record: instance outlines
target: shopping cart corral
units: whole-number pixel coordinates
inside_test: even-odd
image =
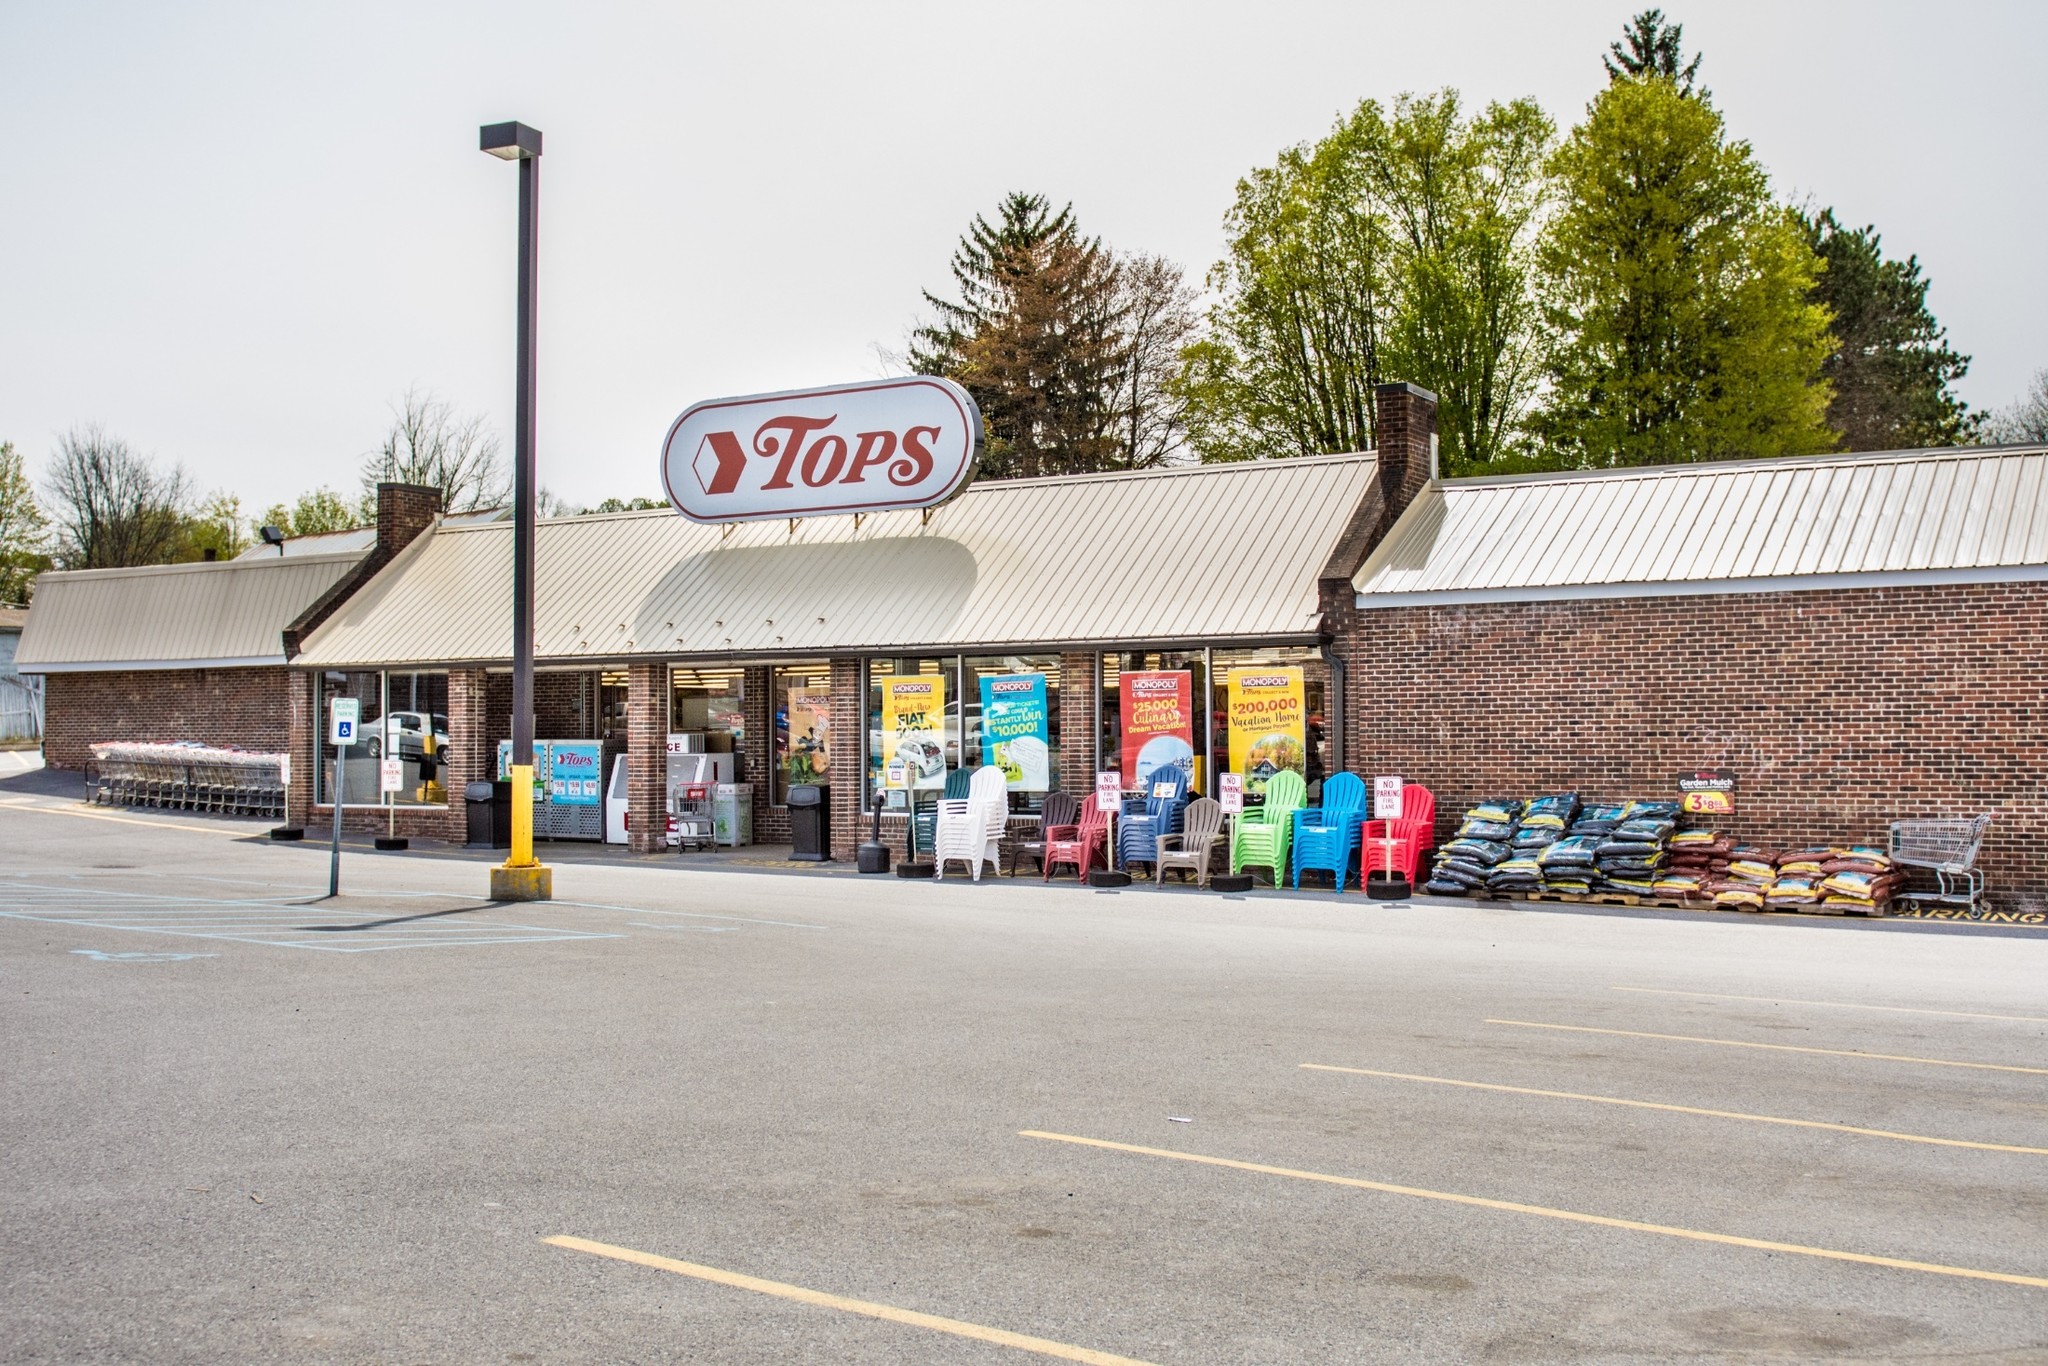
[[[285,808],[285,756],[189,744],[113,742],[94,745],[87,775],[88,799],[96,804],[157,807],[241,815],[282,816]]]
[[[1901,901],[1966,907],[1972,918],[1983,914],[1984,876],[1976,865],[1992,815],[1986,814],[1977,817],[1899,820],[1890,824],[1889,852],[1895,865],[1932,872],[1936,881],[1935,891],[1909,889],[1898,894]]]

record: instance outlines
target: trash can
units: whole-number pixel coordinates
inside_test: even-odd
[[[511,786],[509,782],[480,782],[467,783],[465,790],[467,846],[482,848],[509,848],[511,824]]]
[[[830,861],[830,812],[829,787],[813,784],[800,784],[790,787],[787,799],[793,847],[791,857],[796,860]]]

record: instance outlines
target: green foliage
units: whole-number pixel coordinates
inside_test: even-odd
[[[1929,282],[1921,276],[1918,258],[1886,259],[1875,227],[1845,230],[1829,208],[1816,216],[1798,215],[1810,247],[1826,264],[1811,297],[1830,312],[1837,347],[1821,371],[1834,387],[1827,417],[1849,451],[1952,445],[1975,438],[1981,423],[1949,387],[1967,373],[1970,359],[1954,351],[1926,303]]]
[[[1623,39],[1610,44],[1609,54],[1602,60],[1611,82],[1656,76],[1671,81],[1684,95],[1705,94],[1704,90],[1696,90],[1696,78],[1701,59],[1698,55],[1682,65],[1682,25],[1666,22],[1661,9],[1654,8],[1639,12],[1625,29]]]
[[[0,605],[14,605],[29,601],[35,576],[52,565],[48,551],[50,524],[38,505],[22,457],[11,442],[0,442]]]
[[[366,524],[340,494],[323,487],[301,495],[292,505],[274,504],[263,513],[257,525],[276,526],[288,536],[307,536],[347,530]]]
[[[232,559],[249,545],[250,539],[238,496],[225,492],[214,492],[191,514],[182,520],[183,544],[175,554],[178,560],[204,560],[210,551],[216,559]]]
[[[1241,182],[1227,226],[1230,254],[1210,275],[1222,302],[1211,312],[1210,338],[1190,351],[1185,382],[1197,447],[1210,459],[1351,451],[1373,445],[1372,390],[1385,376],[1411,380],[1438,393],[1444,468],[1451,472],[1484,468],[1512,453],[1540,375],[1540,316],[1534,292],[1533,243],[1552,125],[1531,100],[1490,106],[1477,118],[1464,117],[1455,92],[1397,100],[1391,115],[1369,100],[1313,148],[1296,147]]]
[[[662,509],[670,506],[668,500],[641,496],[628,499],[609,497],[593,507],[585,509],[585,514],[599,514],[619,512]]]
[[[1119,381],[1128,364],[1117,264],[1097,239],[1081,236],[1069,205],[1055,213],[1043,196],[1013,192],[1000,204],[995,224],[977,214],[951,259],[959,300],[924,295],[938,319],[913,333],[910,359],[914,371],[955,379],[975,398],[987,429],[982,477],[1026,477],[1112,468],[1118,461]]]
[[[1825,420],[1830,391],[1820,367],[1833,348],[1826,309],[1811,297],[1822,266],[1794,215],[1772,202],[1766,176],[1746,143],[1726,139],[1722,119],[1703,94],[1690,96],[1662,76],[1618,79],[1600,93],[1550,163],[1560,206],[1540,247],[1550,300],[1547,317],[1555,338],[1549,406],[1539,426],[1566,463],[1599,466],[1813,453],[1834,448],[1837,439]]]

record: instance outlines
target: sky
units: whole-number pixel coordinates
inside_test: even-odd
[[[1291,144],[1318,137],[1360,100],[1455,87],[1472,107],[1529,94],[1567,128],[1605,80],[1599,58],[1636,3],[1237,3],[825,4],[103,3],[0,3],[0,425],[40,475],[62,431],[91,421],[254,511],[322,485],[353,493],[399,397],[412,385],[486,418],[510,448],[517,169],[478,151],[478,125],[515,118],[542,130],[538,438],[541,483],[573,505],[659,492],[659,447],[673,417],[698,399],[862,379],[889,371],[968,221],[1014,188],[1047,194],[1113,247],[1168,255],[1198,279],[1219,256],[1235,180]],[[1751,141],[1779,194],[1879,228],[1890,253],[1918,255],[1952,343],[1975,359],[1960,392],[1976,407],[2008,404],[2048,359],[2048,179],[2039,170],[2048,112],[2048,4],[1720,3],[1669,3],[1733,134]]]

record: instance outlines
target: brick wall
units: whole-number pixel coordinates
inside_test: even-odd
[[[857,845],[872,833],[872,816],[862,807],[866,799],[866,774],[863,762],[864,734],[867,723],[864,675],[861,659],[844,657],[830,659],[830,744],[828,762],[831,785],[831,849],[835,859],[853,860]]]
[[[2048,895],[2048,593],[2048,585],[2008,584],[1336,611],[1329,624],[1349,662],[1347,766],[1362,773],[1399,773],[1435,792],[1440,836],[1477,797],[1569,790],[1606,797],[1671,796],[1677,774],[1696,766],[1737,772],[1735,834],[1775,845],[1844,841],[1882,843],[1892,818],[1995,813],[1983,861],[1997,897]]]
[[[60,673],[47,675],[44,756],[53,768],[82,769],[91,759],[91,744],[106,741],[193,741],[267,752],[285,752],[290,741],[287,668],[265,667]]]
[[[1058,757],[1059,787],[1080,797],[1093,792],[1094,783],[1094,750],[1096,727],[1096,656],[1092,653],[1068,653],[1060,656],[1059,701],[1060,748]]]
[[[667,762],[666,749],[670,680],[668,664],[635,664],[628,667],[628,848],[639,853],[657,852],[665,847]]]

